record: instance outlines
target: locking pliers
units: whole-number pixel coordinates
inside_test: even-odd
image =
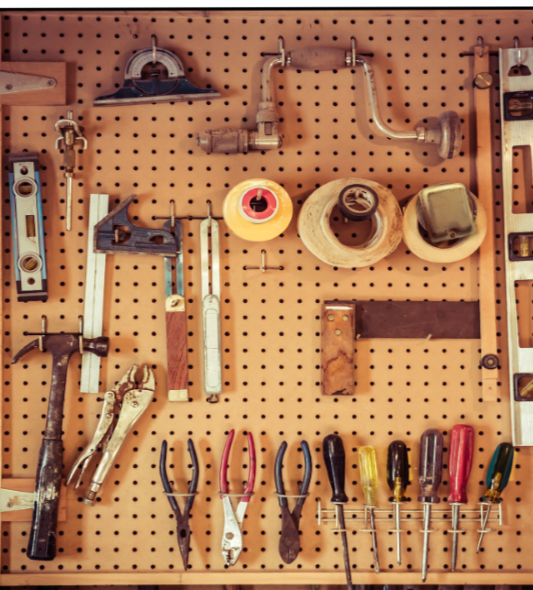
[[[82,476],[97,449],[101,444],[103,453],[83,501],[90,506],[94,505],[94,501],[110,470],[129,432],[146,409],[153,398],[155,387],[155,379],[152,371],[145,364],[143,368],[143,379],[138,385],[135,379],[138,365],[134,363],[115,387],[105,393],[103,406],[98,425],[92,441],[82,452],[71,469],[66,485],[73,479],[77,471],[81,466],[74,489],[80,485]],[[113,428],[116,405],[120,409],[116,423]]]

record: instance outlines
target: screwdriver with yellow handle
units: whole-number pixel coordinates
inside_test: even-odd
[[[488,469],[486,480],[487,490],[482,499],[482,504],[486,504],[486,508],[483,520],[476,552],[479,553],[491,510],[492,504],[499,504],[502,500],[500,497],[502,492],[508,483],[513,463],[514,449],[511,443],[501,443],[497,448],[493,456]]]
[[[377,499],[378,477],[377,466],[374,447],[369,446],[365,446],[360,448],[358,452],[359,456],[359,465],[361,476],[361,484],[365,498],[365,506],[368,507],[370,515],[370,522],[372,541],[374,565],[375,573],[380,573],[375,524],[374,508],[377,507]]]

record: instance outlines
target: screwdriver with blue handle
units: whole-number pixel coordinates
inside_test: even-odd
[[[395,526],[397,541],[397,562],[400,566],[402,562],[401,551],[401,514],[400,509],[401,503],[406,501],[405,493],[406,489],[409,484],[409,467],[407,447],[403,441],[394,441],[388,446],[387,469],[387,482],[390,489],[393,493],[393,497],[390,498],[394,505]]]
[[[486,505],[480,536],[476,551],[477,554],[481,547],[492,505],[493,504],[499,504],[502,500],[500,497],[502,492],[508,483],[513,464],[514,450],[513,446],[509,443],[501,443],[497,448],[493,456],[488,469],[486,480],[487,490],[482,499],[482,503]]]
[[[372,538],[373,554],[375,573],[380,573],[377,545],[377,540],[375,526],[375,521],[374,508],[377,507],[377,497],[378,479],[377,466],[374,448],[370,446],[360,447],[358,452],[359,456],[359,464],[361,475],[361,484],[365,498],[365,506],[369,508],[371,533]]]

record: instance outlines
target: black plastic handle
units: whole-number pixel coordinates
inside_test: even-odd
[[[332,503],[345,503],[349,501],[344,489],[345,481],[345,453],[342,440],[338,435],[333,434],[325,437],[323,443],[323,452],[324,460],[333,494],[331,500]]]
[[[420,494],[418,497],[418,502],[423,503],[439,503],[438,490],[441,482],[442,472],[443,436],[441,432],[435,429],[428,429],[423,434],[421,438],[420,445],[419,476]]]
[[[35,491],[35,497],[32,521],[27,551],[27,557],[32,560],[51,561],[56,557],[56,540],[59,499],[61,484],[63,447],[61,440],[43,439],[40,450]]]
[[[387,469],[387,482],[390,489],[394,494],[393,501],[400,502],[405,501],[404,493],[409,483],[409,468],[407,448],[403,441],[394,441],[388,446]]]

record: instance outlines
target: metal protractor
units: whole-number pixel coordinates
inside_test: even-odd
[[[148,64],[154,64],[154,51],[150,48],[146,48],[132,55],[127,64],[125,70],[125,80],[137,80],[142,79],[142,69]],[[185,76],[185,72],[182,63],[176,55],[170,51],[158,47],[155,51],[155,63],[159,63],[165,67],[168,75],[168,79],[172,80]]]

